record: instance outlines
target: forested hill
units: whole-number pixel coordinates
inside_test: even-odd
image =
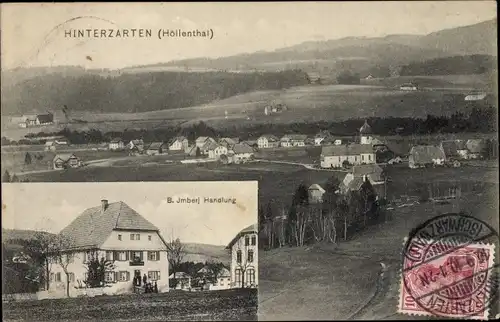
[[[401,76],[425,76],[448,75],[456,75],[479,74],[492,71],[497,68],[497,61],[496,57],[485,55],[469,55],[467,56],[457,56],[433,59],[422,62],[413,62],[402,67],[400,73]]]
[[[143,112],[186,107],[203,104],[235,95],[256,90],[273,90],[308,84],[309,80],[306,73],[298,70],[288,70],[277,72],[245,73],[213,72],[157,72],[130,74],[123,74],[115,77],[87,74],[76,76],[71,75],[51,74],[32,78],[1,89],[2,112],[5,116],[35,111],[56,110],[66,105],[72,110],[79,111],[108,112]]]

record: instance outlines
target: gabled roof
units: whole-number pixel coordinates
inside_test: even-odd
[[[446,159],[444,151],[440,148],[436,146],[430,145],[422,146],[413,146],[410,152],[410,157],[413,158],[413,161],[418,164],[428,164],[433,163],[433,160],[438,159]]]
[[[441,142],[441,147],[443,150],[446,156],[454,156],[458,155],[458,151],[459,149],[463,149],[465,148],[465,144],[462,140],[461,142],[463,143],[458,143],[461,141],[453,140],[447,140]]]
[[[363,134],[372,134],[372,129],[370,125],[368,123],[366,119],[365,122],[361,128],[360,129],[360,133]]]
[[[208,143],[203,146],[203,149],[210,150],[208,151],[214,150],[219,147],[226,147],[222,145],[212,141],[209,142],[206,142]]]
[[[253,153],[254,151],[252,147],[245,143],[238,143],[233,146],[232,150],[235,154],[248,153]]]
[[[134,139],[136,140],[131,140],[130,143],[132,143],[136,145],[140,145],[144,144],[144,141],[141,139]]]
[[[158,232],[158,228],[135,211],[122,201],[108,204],[107,208],[102,212],[101,206],[93,207],[86,210],[59,233],[69,238],[73,248],[99,248],[107,239],[113,230],[133,230],[154,231]]]
[[[326,191],[318,184],[311,184],[313,185],[309,186],[308,190],[318,190],[322,192],[323,193]]]
[[[375,164],[360,164],[362,165],[357,165],[353,166],[352,170],[352,174],[356,177],[361,177],[367,175],[372,175],[373,178],[380,178],[383,171],[382,169],[379,165]]]
[[[171,145],[177,141],[181,142],[185,140],[187,140],[187,138],[183,136],[178,136],[173,138],[169,141],[169,143],[167,144]]]
[[[297,134],[287,134],[282,137],[281,140],[288,140],[305,141],[303,140],[307,139],[307,135]]]
[[[278,137],[276,137],[275,135],[267,134],[266,134],[261,136],[260,135],[259,139],[264,138],[268,140],[269,141],[273,142],[277,142],[279,141]]]
[[[206,136],[201,136],[197,138],[196,141],[198,143],[204,142],[208,140],[210,138]]]
[[[372,145],[360,144],[349,144],[346,145],[323,146],[321,154],[324,156],[337,156],[358,155],[363,154],[374,153]]]
[[[242,236],[246,234],[257,233],[258,233],[258,228],[257,224],[252,224],[239,232],[231,241],[226,248],[229,249],[233,246],[236,241]]]
[[[123,140],[119,138],[115,138],[111,140],[110,143],[116,143],[123,142]]]
[[[333,135],[327,130],[323,130],[321,131],[315,135],[315,138],[325,138],[330,137]]]
[[[62,154],[57,154],[55,155],[53,160],[55,161],[55,160],[59,159],[65,162],[69,160],[70,158],[75,157],[77,157],[74,154],[70,153],[66,153]]]
[[[190,278],[192,277],[188,274],[184,272],[176,272],[175,274],[175,278]],[[168,277],[170,278],[174,278],[174,273],[173,273]]]
[[[239,138],[235,137],[233,138],[226,137],[219,139],[219,143],[223,144],[224,142],[228,144],[226,145],[233,145],[239,143]]]
[[[37,115],[38,121],[39,119],[40,123],[48,123],[53,122],[53,114],[49,114],[51,113],[47,114],[43,114]]]
[[[147,148],[147,150],[157,150],[161,148],[164,144],[164,142],[152,142]]]
[[[483,139],[468,139],[466,145],[468,150],[472,153],[479,153],[484,152],[487,148],[487,144],[485,140]]]

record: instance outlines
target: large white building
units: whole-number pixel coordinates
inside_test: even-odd
[[[257,224],[253,224],[240,231],[231,241],[226,248],[231,250],[231,263],[230,267],[231,281],[231,288],[250,288],[248,287],[255,288],[258,286],[258,233]]]
[[[85,289],[85,282],[88,272],[86,263],[97,255],[98,259],[104,258],[114,264],[114,269],[105,272],[105,285],[102,292],[109,295],[128,293],[134,292],[134,281],[136,286],[142,286],[144,274],[150,282],[157,282],[158,292],[167,292],[169,288],[168,280],[169,272],[169,266],[167,258],[166,243],[160,234],[159,229],[122,201],[110,203],[106,200],[102,200],[101,205],[87,209],[61,231],[60,236],[69,242],[65,251],[69,256],[67,269],[70,286],[70,296],[76,296],[81,293],[81,288]],[[48,297],[66,297],[66,274],[62,266],[57,263],[53,263],[50,268]]]
[[[320,158],[321,167],[326,168],[338,168],[344,166],[344,163],[348,163],[348,165],[371,164],[376,163],[376,154],[371,144],[349,144],[345,145],[323,146]]]

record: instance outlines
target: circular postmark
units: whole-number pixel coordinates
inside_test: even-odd
[[[498,279],[498,274],[494,260],[494,251],[499,239],[498,233],[488,224],[472,216],[461,213],[448,213],[434,217],[412,230],[405,244],[403,254],[402,281],[402,303],[404,312],[456,318],[488,318],[490,304],[497,299]]]

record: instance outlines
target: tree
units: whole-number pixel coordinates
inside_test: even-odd
[[[207,261],[205,266],[206,270],[205,279],[209,282],[214,284],[218,282],[218,279],[221,274],[225,268],[224,264],[220,262],[216,262],[212,260],[208,260],[210,261]]]
[[[309,194],[307,188],[302,182],[297,188],[292,200],[292,204],[290,208],[288,219],[289,228],[288,235],[289,242],[294,242],[298,246],[303,246],[304,242],[304,238],[306,229],[306,225],[308,221],[308,218],[306,218],[309,214],[308,208],[309,204]]]
[[[348,168],[352,165],[351,164],[348,160],[344,160],[342,163],[342,165],[344,168]]]
[[[34,264],[38,268],[40,277],[45,283],[45,289],[49,291],[50,284],[49,277],[52,269],[53,259],[52,261],[50,255],[57,251],[57,247],[56,236],[48,233],[37,231],[34,235],[32,239],[25,241],[24,248],[28,256],[32,259]]]
[[[30,153],[28,152],[27,151],[25,155],[25,159],[24,161],[25,165],[28,165],[32,163],[32,158]]]
[[[67,297],[70,297],[69,291],[70,281],[70,273],[68,269],[69,264],[73,263],[75,256],[75,252],[69,250],[71,246],[71,242],[70,239],[63,235],[57,235],[54,240],[54,248],[51,256],[54,262],[58,264],[63,270],[66,276],[66,291]]]
[[[201,152],[199,147],[196,147],[195,154],[196,157],[200,157],[201,156]]]
[[[91,288],[100,287],[106,284],[106,272],[113,271],[115,268],[114,262],[110,260],[106,260],[103,256],[99,259],[97,251],[93,251],[89,253],[89,257],[86,262],[87,276],[84,282],[86,286]]]
[[[167,250],[168,260],[172,270],[174,278],[175,280],[176,275],[183,260],[186,254],[185,246],[182,244],[179,238],[175,239],[173,239],[169,242],[167,244]]]
[[[223,154],[221,155],[220,156],[220,162],[225,165],[227,165],[229,163],[229,159],[227,155]]]
[[[8,170],[5,170],[5,171],[2,177],[2,182],[11,182],[11,178],[10,174]]]

